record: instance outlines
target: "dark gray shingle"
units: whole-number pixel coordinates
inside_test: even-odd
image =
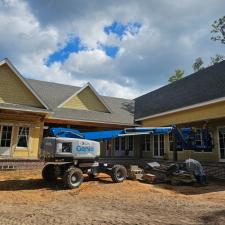
[[[108,113],[92,111],[62,108],[58,108],[59,105],[80,89],[80,87],[73,86],[54,83],[36,80],[26,79],[29,84],[48,105],[53,112],[53,117],[61,119],[66,119],[88,121],[92,121],[104,123],[120,124],[130,126],[128,125],[133,125],[134,121],[134,114],[133,116],[134,108],[134,101],[126,99],[103,96],[102,97],[105,103],[109,106],[113,113]]]
[[[216,99],[218,98],[225,97],[225,61],[222,62],[199,71],[180,80],[171,84],[169,84],[156,90],[139,97],[135,99],[135,119],[137,119],[168,111],[173,110],[203,102]]]

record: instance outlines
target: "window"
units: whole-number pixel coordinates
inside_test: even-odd
[[[172,132],[170,132],[169,135],[169,141],[170,151],[173,151],[174,145],[174,141]]]
[[[164,154],[164,135],[162,134],[156,134],[152,137],[154,137],[154,156],[157,157],[162,157]]]
[[[174,138],[172,132],[170,132],[169,135],[169,141],[170,151],[173,151],[174,145]],[[183,150],[182,141],[178,140],[177,139],[176,146],[176,150],[178,151],[182,151]]]
[[[125,151],[125,137],[121,137],[120,139],[121,143],[121,150],[124,151]]]
[[[195,145],[202,146],[203,144],[202,132],[201,129],[197,129],[195,135]]]
[[[111,150],[112,146],[112,144],[111,140],[104,140],[104,148],[107,150]]]
[[[120,142],[119,138],[115,138],[115,150],[118,151],[119,151],[120,147]]]
[[[17,147],[22,147],[27,148],[28,146],[29,132],[29,128],[27,127],[20,127],[19,129],[18,138]]]
[[[145,135],[145,151],[150,151],[150,147],[151,149],[150,144],[150,135]]]
[[[208,132],[208,130],[202,129],[197,129],[195,135],[195,151],[200,152],[212,152],[213,145],[213,141],[212,134],[211,132]]]
[[[129,136],[128,139],[128,149],[129,151],[133,151],[133,136]]]
[[[11,145],[12,128],[12,126],[2,126],[2,131],[1,129],[1,125],[0,127],[0,147],[10,147]]]
[[[223,161],[225,158],[225,129],[221,128],[220,128],[219,132],[219,136],[220,150],[220,157]]]
[[[119,137],[114,139],[114,150],[117,151],[133,151],[133,136],[128,136],[130,137]]]
[[[164,135],[162,134],[160,134],[159,138],[160,136],[160,156],[163,156],[164,154]]]
[[[65,152],[72,153],[72,143],[70,142],[63,142],[62,145],[62,152]]]
[[[158,135],[154,135],[154,156],[158,156],[158,152],[159,144],[158,139]]]

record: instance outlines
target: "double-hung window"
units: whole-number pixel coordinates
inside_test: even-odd
[[[29,128],[27,127],[19,127],[18,137],[17,146],[17,147],[26,148],[27,148],[29,143],[28,144],[29,140]]]
[[[213,140],[212,136],[213,137],[212,133],[207,131],[206,129],[206,131],[202,129],[197,129],[195,135],[195,145],[196,147],[195,151],[200,152],[212,152]]]

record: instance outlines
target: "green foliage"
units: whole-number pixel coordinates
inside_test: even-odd
[[[168,80],[169,83],[172,83],[183,78],[184,76],[184,70],[180,69],[176,69],[175,72],[175,74],[171,75],[169,79]]]
[[[217,20],[216,19],[212,25],[212,28],[211,33],[214,35],[211,38],[211,40],[215,41],[219,41],[223,44],[225,44],[225,16],[222,17]]]
[[[204,63],[201,57],[198,57],[195,61],[193,65],[192,66],[192,67],[195,73],[196,72],[200,70],[205,68],[203,66]]]
[[[218,63],[224,60],[224,56],[222,55],[216,54],[215,57],[211,57],[211,65],[217,64]]]

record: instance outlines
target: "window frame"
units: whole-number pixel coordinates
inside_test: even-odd
[[[19,129],[18,128],[17,138],[16,149],[27,149],[29,148],[30,140],[30,127],[24,126],[20,126],[18,127]],[[19,142],[19,140],[21,136],[24,137],[24,136],[26,137],[27,145],[26,147],[22,146],[18,146]],[[28,131],[26,135],[20,135],[20,129],[24,129],[22,128],[28,129]]]
[[[213,147],[212,148],[210,151],[206,151],[205,149],[197,149],[199,150],[195,149],[193,151],[198,154],[199,153],[213,153]],[[203,145],[203,141],[202,128],[197,128],[196,131],[197,134],[197,130],[200,130],[200,135],[201,139],[197,141],[201,141],[201,145]],[[208,131],[211,137],[212,145],[212,147],[214,144],[213,133],[212,131]],[[196,139],[195,140],[195,146],[196,144]],[[196,134],[195,133],[195,138],[196,138]]]
[[[0,147],[3,148],[11,148],[12,146],[13,129],[13,126],[8,124],[0,124]],[[2,139],[3,133],[3,127],[8,127],[6,128],[10,127],[11,128],[10,135],[10,139],[8,139],[8,130],[7,128],[6,135],[7,138]],[[10,144],[9,146],[2,146],[2,140],[4,140],[5,144],[6,144],[9,140]]]
[[[153,158],[163,158],[165,154],[166,150],[166,146],[165,135],[163,134],[154,134],[153,137]],[[162,149],[164,154],[162,156],[161,153],[161,149]],[[161,146],[161,142],[162,143],[164,144]],[[157,155],[155,154],[156,152],[157,150]],[[161,148],[161,147],[163,146],[163,148]],[[157,149],[156,147],[157,145]],[[164,141],[161,141],[162,140]]]
[[[119,137],[118,137],[114,139],[114,151],[117,151],[117,152],[120,151],[120,140]],[[117,142],[118,141],[118,143]],[[118,144],[118,146],[117,145]],[[117,148],[118,147],[118,148]]]
[[[127,148],[129,152],[132,152],[134,149],[134,136],[130,135],[132,136],[127,136],[126,145],[126,150]],[[132,147],[130,150],[130,138],[132,138]]]
[[[125,151],[126,149],[126,137],[122,137],[118,138],[120,139],[120,151]],[[122,146],[122,142],[123,144],[123,146]],[[121,148],[123,147],[124,147],[125,148]]]
[[[150,134],[146,134],[145,136],[144,134],[144,152],[151,152],[152,147],[151,146],[152,142],[151,139],[151,135]],[[149,144],[147,141],[147,136],[149,139]],[[149,150],[148,147],[147,146],[149,146]]]

